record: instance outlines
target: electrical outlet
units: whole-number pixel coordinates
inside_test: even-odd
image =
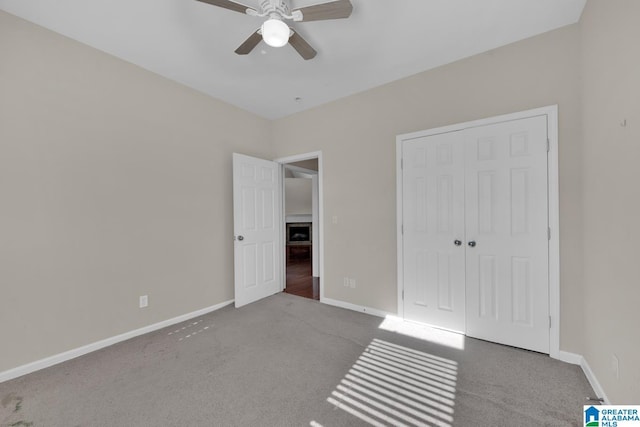
[[[139,297],[139,308],[144,308],[148,306],[148,296],[146,295],[144,295]]]
[[[348,277],[344,277],[343,280],[343,285],[346,287],[350,286],[349,285],[349,279]]]
[[[612,354],[611,362],[611,366],[613,374],[615,375],[616,379],[619,379],[619,361],[618,357],[614,354]]]
[[[356,288],[356,280],[354,279],[350,279],[349,282],[349,284],[352,289]]]

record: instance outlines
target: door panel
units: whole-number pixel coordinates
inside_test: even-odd
[[[466,191],[465,195],[467,240],[476,242],[475,247],[467,246],[466,282],[467,298],[467,335],[474,337],[542,352],[549,353],[548,232],[547,167],[547,128],[546,117],[542,116],[471,129],[466,138]]]
[[[279,182],[279,167],[277,163],[233,153],[233,178],[234,220],[235,249],[234,253],[235,273],[235,307],[242,306],[280,291],[281,276],[280,245],[279,225],[281,221]]]
[[[455,240],[464,240],[464,159],[463,146],[457,132],[407,141],[403,147],[404,230],[403,249],[405,288],[405,317],[409,319],[458,331],[464,331],[465,300],[464,295],[464,247],[454,245]]]
[[[469,336],[542,352],[549,353],[548,205],[547,164],[547,128],[546,115],[408,140],[402,144],[403,170],[403,248],[404,312],[407,319],[464,332]],[[454,246],[453,240],[461,240],[462,246]]]

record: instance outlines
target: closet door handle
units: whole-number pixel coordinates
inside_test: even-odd
[[[460,246],[462,245],[462,241],[458,240],[455,240],[454,243],[456,246]]]
[[[469,241],[468,244],[468,246],[473,248],[474,247],[476,246],[476,242],[474,241]]]

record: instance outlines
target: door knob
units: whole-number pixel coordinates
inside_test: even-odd
[[[476,242],[474,241],[469,241],[468,244],[468,246],[473,248],[474,247],[476,246]]]
[[[242,241],[244,240],[244,237],[241,235],[240,234],[237,238],[237,240]]]
[[[462,241],[459,240],[455,240],[454,243],[456,246],[461,246],[462,242]]]

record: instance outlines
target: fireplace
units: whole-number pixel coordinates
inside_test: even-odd
[[[287,245],[310,245],[312,241],[312,223],[287,223],[287,229],[286,233]]]

